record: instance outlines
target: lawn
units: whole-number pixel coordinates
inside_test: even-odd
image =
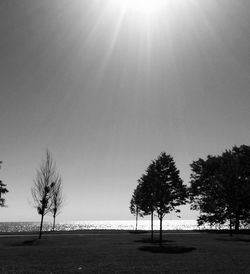
[[[226,234],[206,233],[164,233],[164,246],[160,250],[157,243],[150,243],[149,238],[151,234],[133,234],[128,232],[110,231],[84,231],[80,232],[51,235],[44,234],[42,240],[38,241],[36,236],[0,237],[0,273],[250,273],[250,235],[240,235],[231,237]]]

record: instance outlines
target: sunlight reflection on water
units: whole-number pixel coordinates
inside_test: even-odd
[[[59,222],[56,226],[56,231],[63,231],[86,230],[135,230],[135,220],[110,220],[108,221],[71,221]],[[27,232],[38,231],[40,223],[38,222],[0,222],[0,232]],[[189,230],[198,229],[196,220],[163,220],[163,230]],[[150,220],[138,220],[138,230],[150,230],[151,226]],[[46,221],[43,226],[43,231],[50,231],[52,227],[52,224]],[[155,219],[154,224],[154,229],[157,230],[159,229],[159,221]],[[202,227],[199,229],[206,229],[210,227]]]
[[[115,220],[113,221],[78,221],[62,222],[57,225],[57,227],[61,230],[66,230],[93,229],[97,230],[100,229],[109,230],[107,229],[120,230],[131,230],[135,229],[135,221],[131,220],[121,220],[117,221]],[[163,229],[166,230],[186,230],[197,229],[197,224],[195,220],[167,220],[163,221]],[[141,230],[150,230],[151,226],[150,220],[141,220],[139,221],[138,222],[138,229]],[[154,224],[154,229],[159,229],[159,221],[155,221]]]
[[[78,220],[80,221],[71,221],[57,222],[55,230],[58,231],[64,231],[87,230],[135,230],[135,220],[114,220],[84,221]],[[163,230],[190,230],[219,229],[228,229],[228,224],[211,226],[208,224],[198,227],[196,220],[163,220]],[[0,232],[34,232],[39,231],[40,222],[0,222]],[[138,230],[151,230],[151,224],[150,220],[138,220]],[[43,227],[43,231],[52,231],[52,222],[44,222]],[[154,230],[159,230],[159,220],[155,219],[154,222]],[[250,226],[241,226],[245,229],[250,229]]]

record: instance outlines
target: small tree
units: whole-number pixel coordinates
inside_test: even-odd
[[[7,206],[5,204],[5,199],[1,196],[4,195],[7,193],[8,193],[8,191],[6,187],[6,183],[5,185],[0,179],[0,207],[3,207]],[[2,161],[0,161],[0,169],[1,167]]]
[[[173,158],[169,155],[163,152],[156,160],[152,161],[146,171],[139,180],[138,190],[140,199],[137,200],[140,209],[143,213],[143,215],[147,215],[151,214],[151,238],[153,241],[153,216],[154,212],[156,212],[160,221],[160,245],[162,245],[162,223],[164,216],[172,211],[179,212],[178,206],[183,204],[186,202],[187,194],[187,190],[179,176],[179,172],[176,167]]]
[[[164,216],[174,210],[177,213],[181,211],[177,207],[186,203],[187,194],[187,190],[182,181],[179,175],[179,170],[176,168],[175,163],[172,157],[164,152],[159,155],[159,156],[149,167],[154,177],[153,186],[154,206],[160,221],[160,245],[162,245],[162,223]]]
[[[137,212],[139,212],[138,205],[136,203],[134,195],[133,195],[130,201],[130,210],[131,214],[135,215],[136,219],[135,231],[136,230],[137,232],[138,222],[138,217],[139,213]]]
[[[138,224],[138,216],[143,217],[143,213],[140,209],[140,189],[140,185],[139,184],[135,190],[134,190],[130,203],[130,210],[131,214],[135,215],[136,219],[136,224],[135,229],[137,232]]]
[[[54,232],[55,228],[55,222],[56,216],[60,214],[62,209],[63,203],[62,186],[62,181],[61,177],[58,177],[52,190],[51,205],[50,212],[53,218],[53,225],[52,229]]]
[[[41,215],[41,219],[39,233],[39,239],[41,239],[42,235],[43,220],[45,215],[50,211],[52,205],[51,200],[53,193],[53,189],[55,185],[58,181],[59,180],[59,176],[56,171],[56,168],[55,163],[52,157],[50,152],[47,150],[46,152],[46,156],[42,163],[37,171],[36,177],[34,181],[34,185],[31,190],[32,195],[34,200],[35,206],[37,209],[39,215]]]
[[[151,215],[151,241],[153,241],[154,237],[154,217],[155,205],[154,184],[154,175],[152,172],[151,166],[155,164],[152,162],[147,169],[145,174],[142,175],[138,182],[139,182],[138,189],[139,187],[139,195],[140,199],[138,200],[140,209],[142,213],[143,216]]]

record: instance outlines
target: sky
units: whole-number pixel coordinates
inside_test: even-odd
[[[129,210],[129,202],[138,180],[152,160],[163,151],[173,156],[185,185],[189,180],[191,163],[210,154],[218,154],[234,145],[250,144],[250,0],[244,0],[86,0],[1,0],[0,8],[0,158],[3,162],[0,172],[0,179],[7,185],[9,192],[6,197],[8,207],[0,209],[0,221],[40,221],[30,191],[39,167],[47,149],[51,152],[63,181],[65,201],[63,211],[58,217],[58,221],[75,220],[113,220],[134,219]],[[197,214],[188,205],[183,207],[181,217],[185,219],[195,219]],[[176,219],[175,214],[170,214],[166,219]]]

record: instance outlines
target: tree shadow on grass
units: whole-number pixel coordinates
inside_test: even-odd
[[[135,240],[134,242],[144,243],[148,243],[159,244],[159,239],[155,239],[151,240],[151,238],[143,238],[139,240]],[[169,240],[162,240],[162,243],[174,242],[175,241]]]
[[[215,239],[218,241],[233,242],[250,242],[250,239],[246,239],[234,238],[230,237],[232,238],[219,238]]]
[[[148,233],[148,231],[142,230],[132,230],[128,231],[129,233],[134,234],[144,234]]]
[[[35,246],[39,244],[41,242],[37,239],[33,239],[31,240],[26,240],[21,242],[17,242],[10,244],[13,246],[23,246],[21,247],[26,246]]]
[[[194,230],[200,233],[204,233],[217,234],[228,234],[226,235],[230,234],[230,230],[228,229],[223,229],[217,230],[219,229],[215,230],[217,229],[211,230],[213,229],[205,230],[207,229],[204,229],[200,230]],[[232,231],[233,235],[242,235],[240,234],[246,235],[250,235],[250,229],[241,229],[240,231],[236,232],[234,230]]]
[[[154,253],[159,253],[172,254],[176,254],[187,253],[195,250],[197,249],[192,247],[176,246],[143,246],[139,248],[140,251],[144,251]]]

